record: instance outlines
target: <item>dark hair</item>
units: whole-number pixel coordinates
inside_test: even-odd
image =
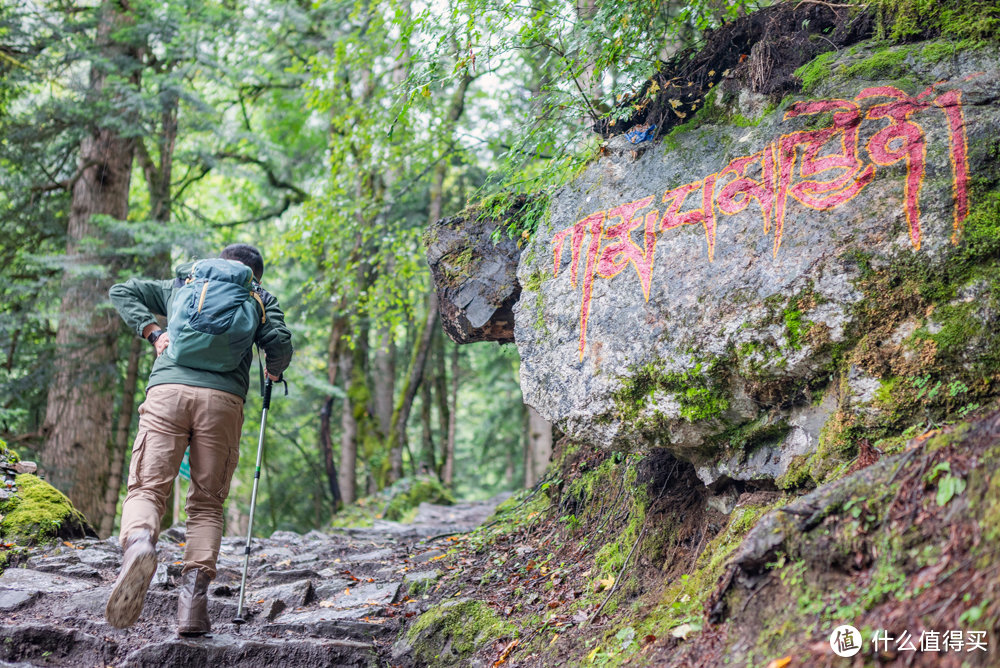
[[[258,249],[253,246],[246,244],[238,243],[227,246],[219,256],[223,259],[238,261],[246,265],[251,268],[255,277],[259,281],[262,277],[264,268],[262,255]]]

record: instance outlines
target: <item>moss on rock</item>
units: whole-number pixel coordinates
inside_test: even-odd
[[[514,626],[500,619],[488,605],[480,601],[466,599],[446,602],[431,608],[420,616],[406,633],[405,640],[416,663],[434,668],[457,665],[471,656],[476,650],[497,639],[514,635]]]
[[[75,509],[68,498],[48,483],[31,474],[21,474],[16,477],[17,494],[0,505],[0,538],[27,544],[39,543],[58,538],[71,539],[96,534],[83,515]]]
[[[385,519],[396,521],[400,521],[405,519],[409,511],[416,509],[421,503],[425,502],[442,505],[450,505],[454,503],[454,499],[449,491],[436,478],[420,478],[413,481],[406,490],[394,495],[387,505],[383,514]]]

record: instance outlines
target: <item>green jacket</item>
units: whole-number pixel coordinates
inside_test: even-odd
[[[109,292],[111,302],[128,326],[140,336],[147,325],[155,324],[157,315],[166,316],[176,291],[190,272],[193,263],[184,263],[177,268],[177,278],[172,280],[151,280],[131,279],[126,282],[112,286]],[[156,385],[172,383],[220,390],[234,394],[245,399],[249,384],[249,372],[253,356],[250,348],[236,369],[229,372],[217,372],[185,367],[174,362],[165,355],[157,357],[148,380],[147,389]],[[261,289],[261,294],[265,309],[266,321],[259,326],[254,341],[265,354],[267,371],[275,376],[281,375],[289,365],[292,355],[291,334],[284,321],[284,316],[275,297]]]

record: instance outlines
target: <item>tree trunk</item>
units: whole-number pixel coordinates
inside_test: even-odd
[[[59,351],[54,364],[54,374],[47,401],[45,431],[48,438],[42,455],[49,481],[68,495],[79,510],[96,526],[105,525],[105,492],[108,485],[114,397],[110,388],[116,387],[116,342],[120,325],[114,310],[108,307],[107,293],[115,278],[115,266],[96,274],[87,267],[107,265],[106,261],[80,242],[88,238],[103,239],[107,234],[91,219],[99,214],[123,221],[127,218],[129,189],[134,149],[134,139],[121,137],[113,128],[96,128],[81,141],[79,159],[81,174],[73,185],[67,232],[68,242],[56,341]],[[132,46],[113,42],[112,35],[124,26],[128,19],[117,2],[106,2],[101,6],[97,37],[102,62],[117,63],[134,59],[138,51]],[[108,74],[97,62],[91,65],[89,94],[95,100],[102,96]]]
[[[532,456],[531,455],[531,444],[529,418],[526,405],[524,405],[522,415],[522,449],[523,471],[523,484],[525,488],[533,488],[536,482],[534,477]]]
[[[393,404],[395,388],[395,346],[388,327],[384,326],[377,331],[378,344],[374,354],[373,397],[373,407],[375,415],[382,438],[386,438],[390,432],[393,410]]]
[[[337,511],[344,501],[342,494],[340,482],[334,458],[331,429],[332,416],[335,396],[329,394],[325,399],[320,414],[319,440],[333,511]],[[344,319],[335,312],[332,318],[330,336],[328,341],[327,362],[327,380],[329,385],[334,386],[336,382],[341,348],[341,341],[345,324]]]
[[[453,486],[455,448],[457,401],[460,377],[459,350],[458,345],[453,345],[451,353],[451,392],[447,434],[444,458],[444,463],[442,479],[444,484],[449,487]]]
[[[104,501],[104,511],[98,531],[101,539],[112,535],[123,474],[125,455],[131,430],[132,418],[135,411],[135,395],[137,390],[140,359],[146,343],[137,337],[131,341],[125,379],[123,384],[122,397],[114,438],[112,459],[109,478]]]
[[[403,469],[402,452],[406,444],[406,427],[415,396],[423,379],[423,375],[430,349],[431,341],[438,315],[436,291],[430,290],[428,302],[426,319],[420,336],[414,349],[403,390],[394,412],[390,432],[390,483],[401,478]]]
[[[353,503],[356,499],[356,471],[358,424],[354,414],[354,408],[348,395],[343,401],[341,424],[342,431],[341,435],[340,468],[338,479],[341,496],[345,504]],[[340,352],[340,371],[349,394],[354,372],[354,352],[346,348]]]
[[[426,381],[421,384],[421,414],[422,436],[422,451],[418,469],[422,473],[429,474],[436,471],[435,450],[432,429],[432,389],[430,381]]]
[[[532,486],[543,477],[552,453],[552,425],[546,420],[532,407],[528,406],[528,426],[529,456],[532,481],[528,486]]]
[[[449,396],[446,357],[443,330],[437,327],[435,339],[435,350],[436,370],[434,381],[435,396],[437,400],[440,450],[440,455],[435,455],[436,468],[435,472],[438,477],[442,478],[445,459],[447,458],[447,444],[449,436],[449,428],[451,412],[449,405]]]
[[[513,487],[514,475],[515,470],[514,463],[514,453],[512,449],[508,448],[506,452],[506,462],[504,476],[505,486],[509,488]]]
[[[445,126],[447,130],[447,138],[450,142],[453,137],[455,124],[464,111],[465,99],[469,86],[473,79],[466,69],[453,92],[445,120]],[[441,218],[443,199],[443,185],[449,163],[446,155],[442,155],[436,165],[430,189],[429,214],[428,219],[431,224]],[[450,146],[442,150],[449,151]]]

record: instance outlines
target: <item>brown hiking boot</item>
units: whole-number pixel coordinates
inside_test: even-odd
[[[203,571],[199,569],[192,569],[182,573],[178,603],[178,635],[186,637],[202,636],[210,632],[211,628],[208,612],[208,602],[207,589],[211,578]]]
[[[111,592],[106,606],[105,615],[108,622],[116,628],[126,628],[135,623],[142,611],[145,596],[156,568],[156,552],[151,533],[144,529],[130,534],[124,541],[124,555],[121,570]]]

